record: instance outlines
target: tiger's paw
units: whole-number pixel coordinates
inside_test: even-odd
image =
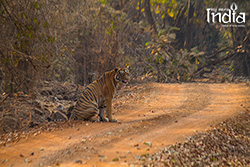
[[[109,122],[118,122],[118,120],[116,119],[111,119],[113,120],[109,120]]]
[[[95,116],[94,116],[88,120],[91,122],[99,122],[99,118]]]
[[[109,122],[109,119],[107,118],[100,118],[100,122]]]

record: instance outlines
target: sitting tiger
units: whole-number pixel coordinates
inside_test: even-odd
[[[100,121],[118,122],[117,121],[117,120],[112,118],[112,100],[114,95],[116,91],[116,88],[119,82],[126,83],[124,84],[128,83],[129,79],[129,70],[126,68],[116,68],[113,70],[105,73],[98,79],[93,82],[85,88],[81,96],[77,102],[73,110],[72,110],[70,118],[73,119],[89,120],[90,119],[98,113]],[[108,118],[104,118],[104,110],[107,106],[107,109],[106,114]]]

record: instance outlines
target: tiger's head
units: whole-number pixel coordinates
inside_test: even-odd
[[[116,68],[115,70],[116,74],[115,75],[115,79],[117,82],[121,82],[125,84],[127,84],[129,81],[130,77],[129,70],[126,68]]]

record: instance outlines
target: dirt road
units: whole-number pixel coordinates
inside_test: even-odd
[[[160,84],[152,83],[150,84],[140,85],[129,88],[123,89],[119,92],[113,103],[114,111],[114,118],[118,119],[119,123],[100,123],[84,122],[76,124],[70,128],[63,128],[60,130],[52,132],[44,132],[39,135],[30,137],[17,143],[8,145],[8,147],[1,147],[0,152],[0,159],[3,163],[0,166],[54,166],[66,166],[70,167],[75,166],[128,166],[132,162],[136,162],[139,156],[144,154],[157,152],[161,148],[168,145],[184,141],[186,137],[194,134],[198,131],[203,131],[207,129],[212,125],[216,124],[243,111],[250,106],[250,87],[243,84],[201,84],[197,83],[181,84]]]

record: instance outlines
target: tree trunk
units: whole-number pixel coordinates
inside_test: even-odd
[[[145,0],[144,3],[145,9],[145,13],[147,21],[151,26],[154,30],[156,32],[157,32],[156,25],[155,27],[155,22],[151,12],[150,1],[151,0]]]
[[[232,27],[233,44],[235,48],[237,47],[241,47],[243,48],[242,52],[238,53],[238,56],[236,56],[235,55],[233,64],[234,66],[234,75],[237,76],[249,76],[250,74],[250,50],[248,46],[250,45],[249,34],[249,30],[247,33],[247,28],[241,28],[233,29]]]

